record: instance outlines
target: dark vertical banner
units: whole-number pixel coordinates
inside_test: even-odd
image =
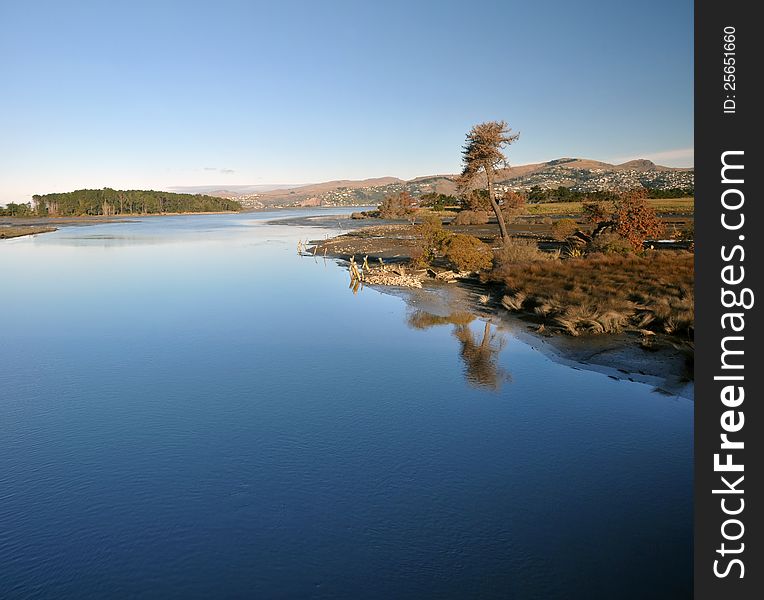
[[[761,75],[763,38],[752,2],[698,1],[696,5],[695,46],[696,299],[695,416],[695,597],[701,599],[743,599],[764,597],[764,534],[762,530],[764,461],[764,413],[761,386],[764,370],[758,347],[763,341],[758,303],[764,302],[760,283],[764,265],[761,260],[762,230],[761,201],[762,157],[754,138],[762,120]]]

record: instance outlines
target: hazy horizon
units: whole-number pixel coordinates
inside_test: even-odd
[[[458,172],[464,135],[475,122],[503,118],[522,135],[509,152],[510,163],[518,165],[571,156],[616,163],[640,157],[673,167],[692,167],[693,136],[692,3],[683,2],[626,5],[590,0],[573,6],[559,1],[540,7],[495,2],[469,13],[460,3],[388,3],[384,6],[345,4],[219,2],[212,7],[203,2],[135,2],[123,4],[0,1],[0,78],[8,91],[0,100],[0,203],[29,200],[32,194],[87,188],[160,189],[201,186],[223,189],[233,186],[297,185],[334,180],[393,176],[406,179],[429,174]]]

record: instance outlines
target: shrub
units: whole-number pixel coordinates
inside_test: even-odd
[[[506,222],[510,223],[519,215],[525,211],[526,207],[526,201],[525,196],[511,190],[506,192],[502,198],[501,210]]]
[[[380,217],[384,219],[391,219],[406,218],[415,212],[414,200],[411,195],[404,191],[396,195],[385,198],[378,208]]]
[[[635,251],[641,251],[644,243],[649,238],[659,236],[663,230],[663,225],[653,209],[645,200],[646,190],[623,193],[615,203],[615,231],[629,242]]]
[[[609,220],[609,212],[604,202],[595,200],[594,201],[584,202],[582,205],[582,210],[585,220],[591,223],[596,224]]]
[[[558,240],[564,240],[575,232],[578,228],[576,221],[568,218],[565,218],[554,221],[551,227],[553,237]]]
[[[461,202],[463,209],[477,211],[487,211],[492,210],[492,208],[487,190],[483,189],[477,189],[468,191],[461,200]]]
[[[460,271],[476,271],[489,268],[492,264],[493,254],[491,248],[474,236],[456,234],[450,236],[446,243],[446,257],[453,266]]]
[[[430,264],[432,260],[444,251],[446,242],[450,235],[443,227],[442,223],[438,217],[432,215],[425,218],[422,223],[416,226],[416,234],[419,241],[412,251],[412,262],[420,266],[426,266]]]
[[[458,225],[478,225],[487,224],[489,220],[489,214],[487,211],[479,210],[461,210],[456,216],[454,223]]]
[[[695,234],[694,220],[689,222],[688,222],[682,230],[679,235],[679,239],[683,241],[687,241],[694,242]]]
[[[610,254],[627,255],[632,253],[634,249],[631,243],[626,239],[615,233],[606,233],[593,238],[588,247],[589,252],[594,253]]]
[[[433,258],[426,255],[424,247],[420,245],[412,247],[409,253],[410,255],[410,264],[414,267],[428,267],[432,259]]]
[[[440,211],[444,210],[446,206],[457,204],[457,199],[452,196],[440,193],[430,192],[420,196],[420,206],[424,207],[428,207],[435,211]]]

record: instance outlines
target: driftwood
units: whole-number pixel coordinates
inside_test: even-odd
[[[394,270],[387,267],[379,267],[371,270],[365,274],[364,283],[375,285],[384,285],[404,287],[422,288],[422,281],[416,276],[411,274]]]

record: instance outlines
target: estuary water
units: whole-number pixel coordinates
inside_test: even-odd
[[[346,271],[331,261],[297,256],[296,242],[336,233],[336,229],[286,225],[274,220],[306,212],[159,217],[60,229],[54,233],[0,242],[0,598],[684,598],[691,591],[693,402],[658,392],[653,387],[556,362],[512,334],[465,315],[432,315],[371,288],[352,294]]]

